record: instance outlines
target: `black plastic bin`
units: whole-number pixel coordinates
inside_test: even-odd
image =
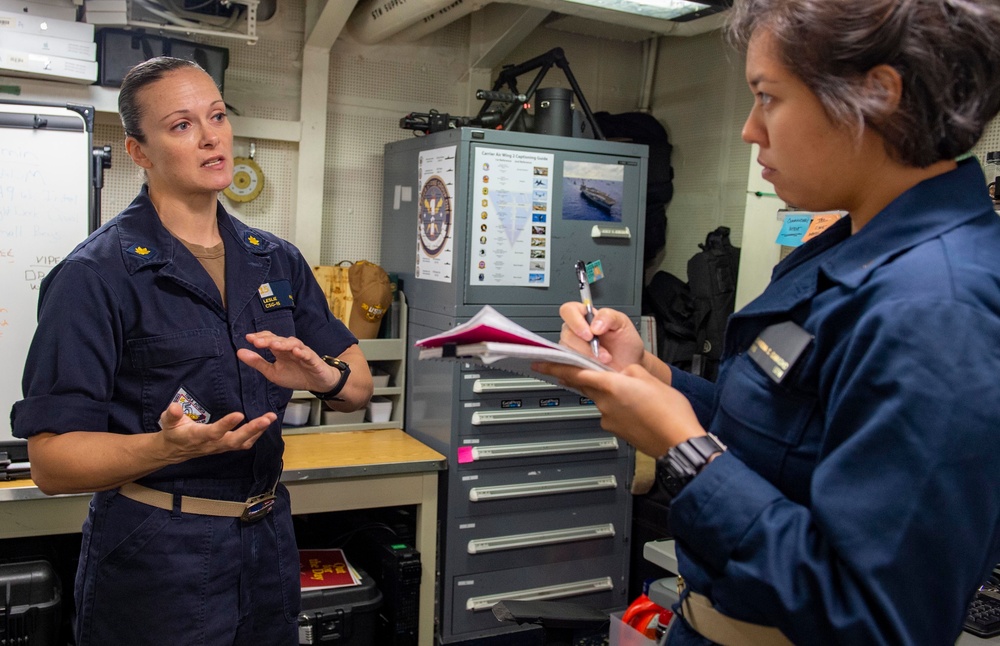
[[[146,33],[143,29],[131,30],[115,28],[99,28],[96,33],[98,72],[98,85],[119,88],[126,73],[137,64],[157,56],[172,56],[196,62],[210,74],[218,87],[223,91],[225,73],[229,64],[229,49]]]
[[[25,644],[32,646],[56,646],[60,627],[61,583],[48,561],[34,560],[21,562],[0,564],[0,645]]]
[[[382,604],[382,595],[371,577],[361,569],[355,568],[361,580],[361,584],[356,586],[306,591],[302,592],[302,610],[299,617],[299,641],[300,645],[317,644],[343,646],[376,646],[375,631],[378,611]]]

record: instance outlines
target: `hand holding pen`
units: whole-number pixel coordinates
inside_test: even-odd
[[[575,268],[578,280],[581,300],[586,309],[586,319],[589,325],[594,319],[594,312],[593,303],[588,280],[586,266],[583,261],[577,261]],[[593,336],[590,343],[593,354],[595,358],[599,356],[599,343],[597,337]]]

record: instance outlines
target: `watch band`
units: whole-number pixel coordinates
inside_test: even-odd
[[[350,374],[350,368],[349,364],[335,357],[325,355],[321,358],[326,364],[335,368],[341,371],[340,379],[329,391],[322,393],[310,391],[312,395],[321,400],[329,400],[344,401],[336,396],[341,392],[345,385]]]
[[[665,486],[672,495],[676,496],[686,484],[692,480],[709,461],[713,455],[725,452],[727,448],[718,438],[710,433],[692,438],[673,447],[662,457],[658,461],[664,468],[666,477],[663,482]]]

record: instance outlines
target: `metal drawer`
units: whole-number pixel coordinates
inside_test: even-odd
[[[451,581],[452,601],[450,608],[452,633],[457,634],[494,629],[502,626],[491,612],[492,605],[503,599],[569,601],[607,610],[625,606],[627,591],[624,582],[628,559],[621,557],[608,557],[599,559],[578,560],[532,567],[525,567],[453,577]]]
[[[521,464],[508,467],[462,471],[450,480],[448,511],[450,517],[478,516],[544,509],[569,508],[575,505],[600,504],[623,504],[622,499],[628,495],[626,485],[628,462],[626,458],[526,465]]]
[[[505,408],[503,400],[489,400],[480,402],[463,402],[458,413],[458,428],[460,436],[474,436],[491,433],[528,433],[539,430],[575,432],[581,430],[600,429],[600,411],[593,405],[563,405],[547,407],[535,405]]]
[[[462,437],[462,445],[457,447],[457,463],[460,470],[491,468],[514,465],[526,466],[543,462],[558,462],[603,459],[628,456],[628,445],[601,429],[576,432],[541,430],[519,436],[491,434],[479,437]]]
[[[601,558],[624,552],[629,533],[627,509],[619,505],[586,505],[555,509],[531,511],[484,518],[458,518],[448,522],[445,531],[446,543],[453,574],[478,572],[508,568],[512,563],[537,565],[572,560]]]
[[[579,398],[579,395],[550,383],[504,371],[492,370],[478,370],[473,372],[462,372],[460,376],[460,400],[465,401],[501,396],[505,394],[523,394],[527,396],[554,396]]]

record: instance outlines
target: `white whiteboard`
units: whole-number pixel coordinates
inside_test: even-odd
[[[26,356],[36,325],[38,291],[42,278],[88,234],[90,229],[90,180],[92,151],[90,123],[73,110],[57,107],[0,103],[0,441],[11,441],[10,412],[13,403],[21,398],[21,377]]]

